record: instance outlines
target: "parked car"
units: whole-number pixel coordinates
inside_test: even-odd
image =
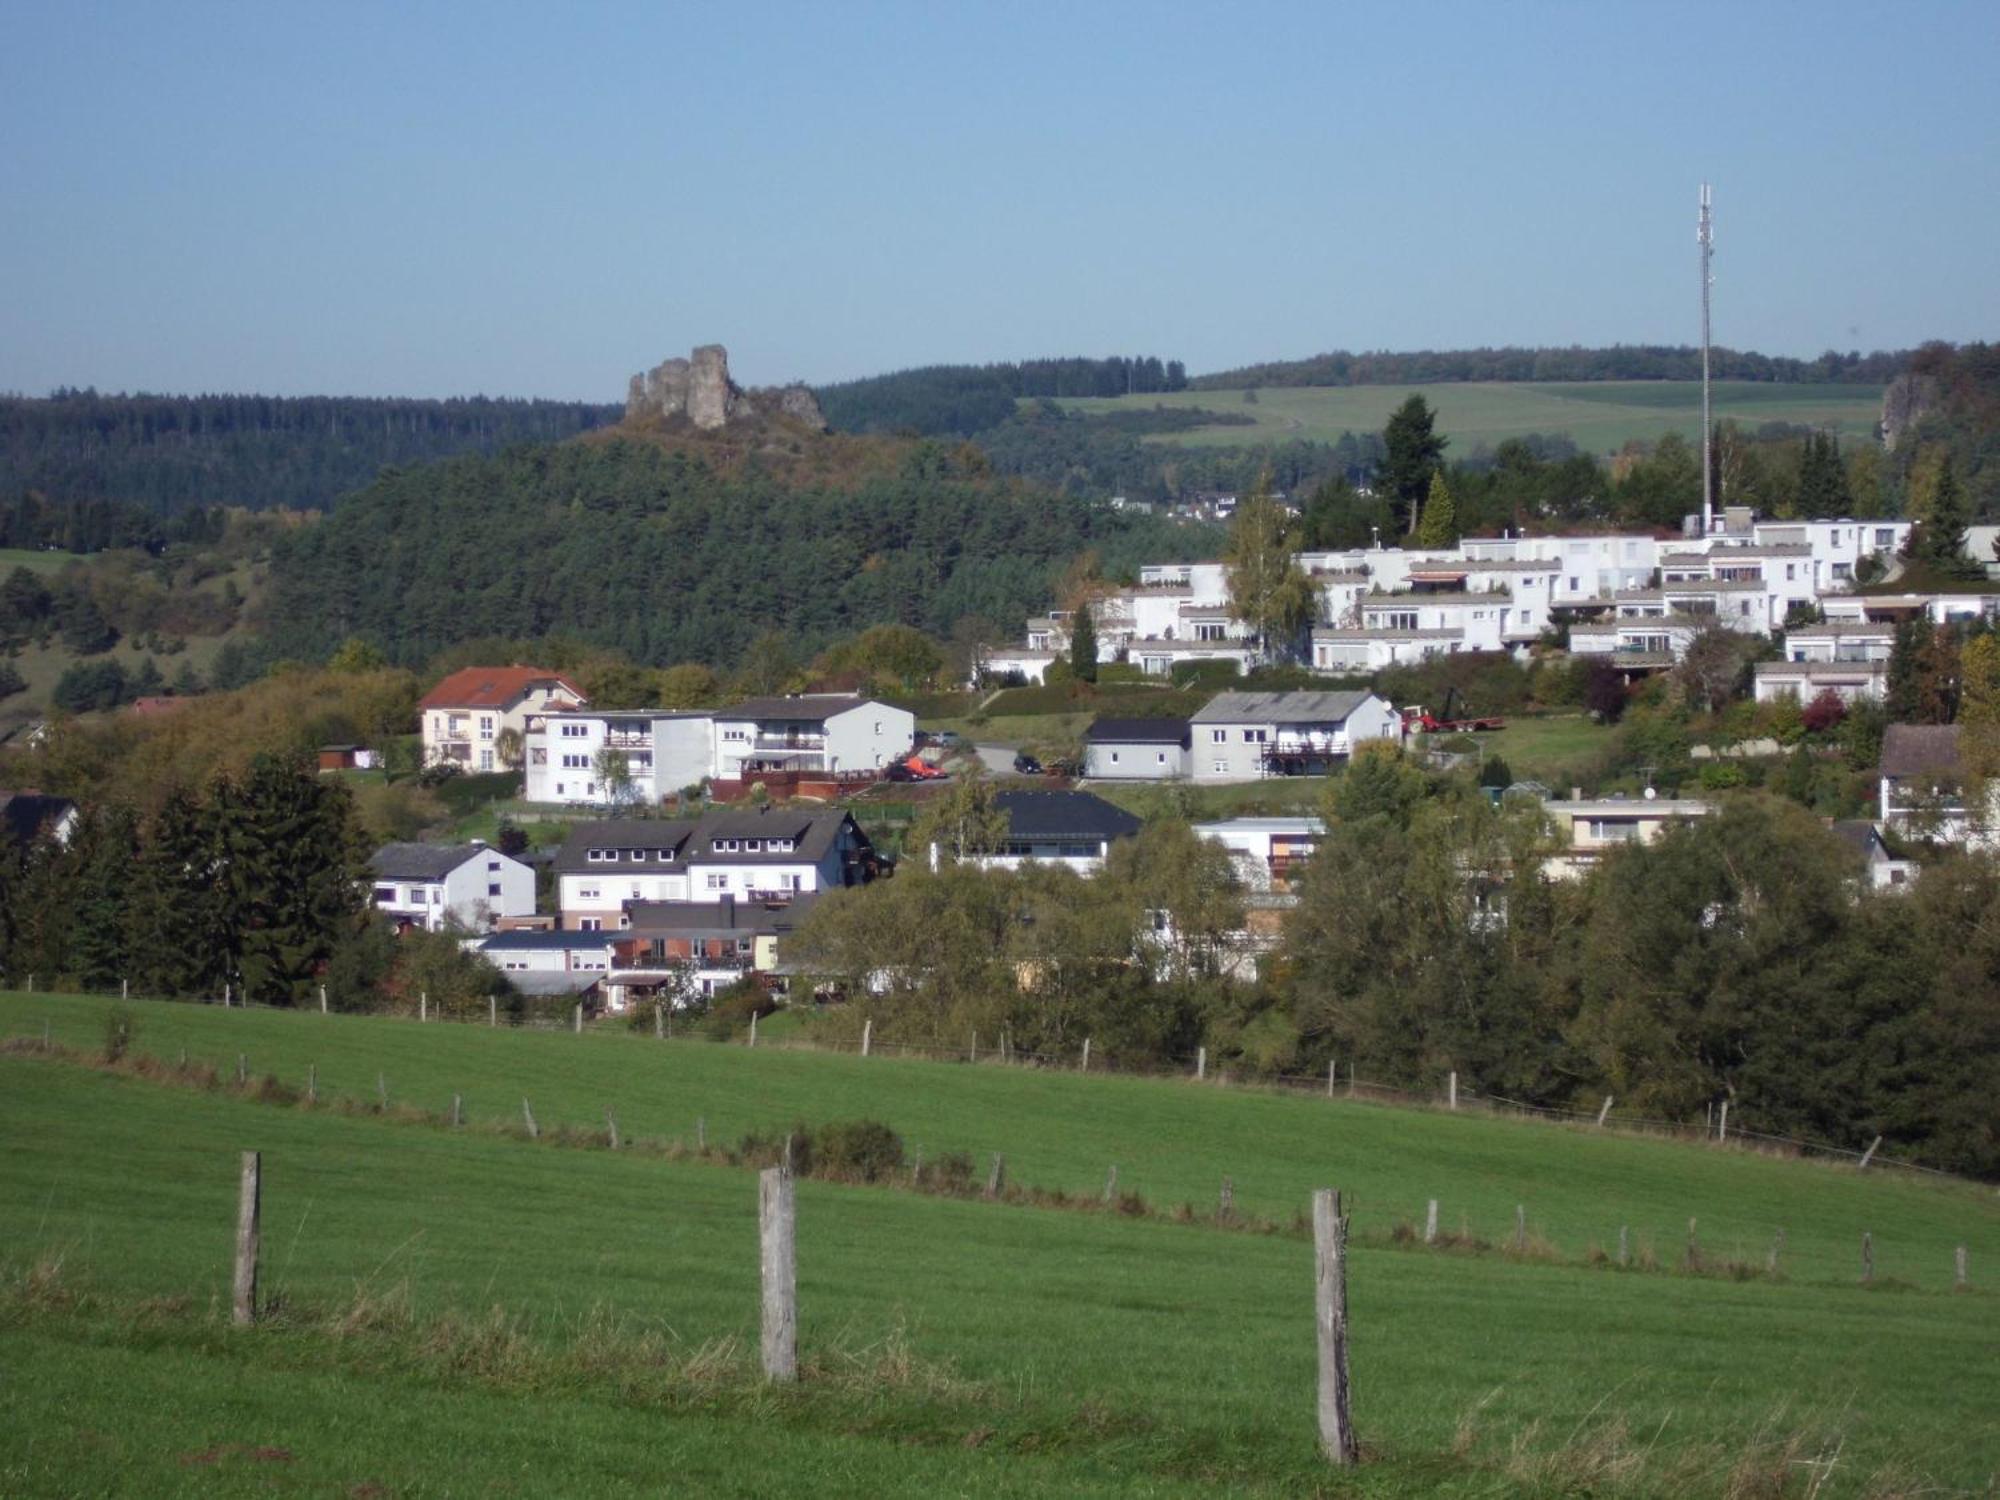
[[[1017,753],[1013,760],[1013,769],[1018,775],[1043,775],[1043,766],[1034,756],[1023,751]]]
[[[949,730],[940,730],[932,732],[929,736],[930,742],[946,749],[956,748],[961,742],[961,738],[957,732]]]

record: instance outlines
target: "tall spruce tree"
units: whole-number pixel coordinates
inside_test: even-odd
[[[1845,465],[1840,456],[1837,440],[1831,433],[1809,433],[1801,451],[1798,487],[1798,514],[1808,519],[1829,519],[1853,514],[1854,508]]]
[[[219,878],[222,868],[220,833],[213,809],[183,786],[172,789],[152,821],[135,870],[132,896],[135,974],[148,992],[178,996],[219,994],[226,977],[227,925],[225,921],[227,887]]]
[[[106,990],[131,977],[130,889],[136,846],[136,822],[129,809],[113,808],[86,815],[71,838],[74,861],[69,893],[73,919],[65,968],[85,990]]]
[[[1070,644],[1070,663],[1074,676],[1081,681],[1093,683],[1098,679],[1098,649],[1094,619],[1090,599],[1079,600],[1073,615]]]
[[[1382,434],[1386,453],[1377,472],[1377,488],[1384,492],[1396,510],[1398,524],[1404,532],[1414,532],[1434,474],[1440,467],[1448,440],[1434,433],[1435,414],[1421,395],[1411,395],[1391,416]]]
[[[1983,574],[1983,567],[1964,555],[1967,515],[1966,501],[1951,454],[1943,455],[1926,511],[1919,524],[1916,552],[1920,558],[1942,574],[1953,577]]]
[[[1429,548],[1448,548],[1457,544],[1459,529],[1457,506],[1444,471],[1440,468],[1432,475],[1416,535],[1417,545]]]
[[[358,930],[365,907],[362,894],[364,873],[344,788],[319,781],[303,764],[260,755],[231,798],[223,820],[231,940],[228,947],[246,1000],[286,1006],[305,1000],[320,969],[337,947]]]

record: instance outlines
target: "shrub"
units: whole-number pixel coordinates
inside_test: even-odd
[[[825,1125],[812,1138],[813,1159],[817,1172],[845,1180],[872,1182],[881,1180],[904,1165],[905,1155],[902,1139],[886,1125],[869,1119]]]
[[[106,1063],[117,1063],[126,1056],[136,1031],[136,1024],[127,1009],[121,1005],[111,1009],[105,1016],[103,1056]]]
[[[703,1034],[713,1040],[727,1041],[747,1031],[751,1018],[772,1014],[777,1006],[754,977],[745,976],[715,994],[702,1025]]]

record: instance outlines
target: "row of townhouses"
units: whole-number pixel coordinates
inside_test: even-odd
[[[1755,635],[1777,632],[1795,611],[1847,597],[1865,563],[1888,567],[1909,536],[1910,522],[1759,520],[1744,508],[1731,508],[1704,534],[1696,522],[1679,538],[1649,534],[1524,536],[1468,539],[1448,549],[1372,548],[1301,553],[1299,562],[1315,586],[1317,621],[1302,640],[1276,644],[1320,672],[1347,677],[1462,651],[1526,653],[1551,628],[1566,628],[1573,653],[1606,655],[1631,676],[1671,667],[1698,632],[1717,625]],[[1091,601],[1099,659],[1135,664],[1150,675],[1167,675],[1180,663],[1221,660],[1246,669],[1257,660],[1253,631],[1229,607],[1226,566],[1219,562],[1142,566],[1137,584]],[[1028,622],[1023,645],[986,652],[981,671],[1039,681],[1070,644],[1071,612],[1054,611]]]

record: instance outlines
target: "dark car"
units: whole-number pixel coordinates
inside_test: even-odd
[[[884,779],[890,782],[907,783],[917,779],[914,773],[902,762],[894,762],[887,767],[884,772]]]
[[[1013,760],[1013,768],[1015,773],[1023,775],[1038,775],[1043,773],[1043,767],[1035,757],[1024,751],[1016,754]]]

